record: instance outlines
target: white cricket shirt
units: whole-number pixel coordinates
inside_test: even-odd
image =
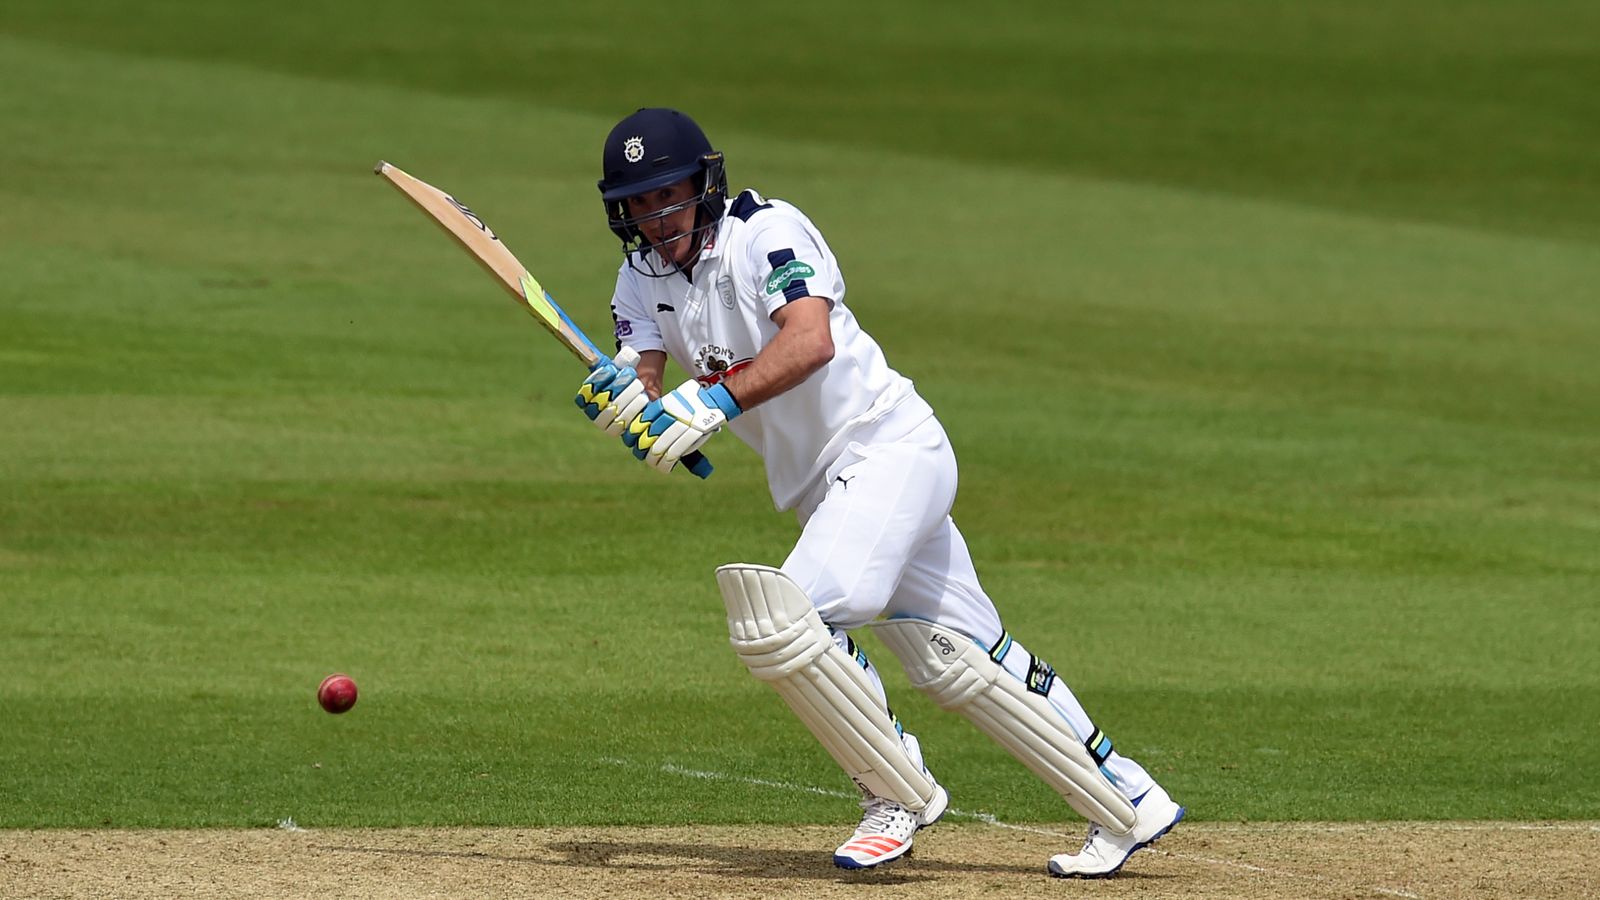
[[[932,415],[932,409],[916,394],[912,382],[889,367],[877,342],[860,328],[844,301],[846,288],[838,263],[819,231],[800,210],[780,200],[766,200],[750,189],[737,195],[694,267],[692,281],[677,273],[655,279],[638,273],[625,262],[620,269],[612,305],[617,341],[640,352],[660,349],[689,374],[709,386],[752,360],[780,330],[770,316],[785,304],[810,295],[831,300],[830,327],[835,350],[833,359],[801,384],[734,419],[728,427],[763,458],[772,499],[779,510],[791,508],[810,490],[849,443],[895,440]]]

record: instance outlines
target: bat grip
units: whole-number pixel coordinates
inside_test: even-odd
[[[700,451],[693,451],[681,458],[680,463],[690,472],[697,477],[703,479],[709,478],[714,470],[710,461]],[[620,349],[616,356],[608,360],[604,355],[591,367],[591,371],[608,362],[623,367],[634,366],[638,364],[640,358],[638,353],[629,346]]]
[[[710,461],[699,451],[693,451],[681,458],[680,462],[693,474],[702,479],[708,478],[713,473],[713,467]]]

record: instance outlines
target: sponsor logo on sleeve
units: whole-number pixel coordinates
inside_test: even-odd
[[[774,295],[780,293],[794,281],[801,280],[815,276],[815,270],[807,264],[798,260],[791,260],[772,272],[765,284],[765,290],[768,295]]]
[[[622,338],[631,336],[633,332],[630,320],[618,319],[616,321],[614,333],[616,338]]]

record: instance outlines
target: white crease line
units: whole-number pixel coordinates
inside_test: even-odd
[[[668,763],[661,766],[660,771],[706,780],[729,781],[844,799],[858,799],[858,794],[794,783],[747,777],[712,771],[691,769]],[[1174,858],[1246,871],[1269,876],[1318,882],[1348,890],[1348,885],[1319,876],[1267,868],[1256,865],[1168,851],[1150,846],[1152,852]],[[1070,839],[1072,835],[1054,830],[1006,823],[989,813],[966,811],[951,807],[946,814],[975,820],[995,827]],[[1372,885],[1362,888],[1386,895],[1417,900],[1420,895],[1401,890]],[[604,757],[599,760],[609,765],[634,766],[630,761],[613,757]]]
[[[859,799],[860,795],[856,793],[850,793],[811,786],[754,778],[734,776],[717,772],[689,769],[668,763],[661,766],[661,771],[707,780],[736,781],[754,785],[808,793],[845,799]]]
[[[760,786],[854,800],[860,799],[860,794],[792,783],[738,776],[711,771],[689,769],[668,763],[662,766],[661,771],[708,780],[734,781]],[[976,820],[995,827],[1061,837],[1069,836],[1050,830],[1011,824],[1000,821],[991,814],[982,812],[968,812],[951,806],[945,814]],[[625,765],[624,761],[613,761]]]

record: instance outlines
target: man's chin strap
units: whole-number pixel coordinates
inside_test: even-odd
[[[696,248],[686,264],[666,260],[653,244],[644,239],[642,232],[635,229],[638,244],[623,243],[623,252],[630,268],[642,275],[652,278],[664,278],[679,273],[689,280],[701,256],[712,244],[720,219],[712,220],[702,201],[702,206],[696,212],[696,224],[687,237],[696,242]],[[702,224],[701,218],[709,220]]]

